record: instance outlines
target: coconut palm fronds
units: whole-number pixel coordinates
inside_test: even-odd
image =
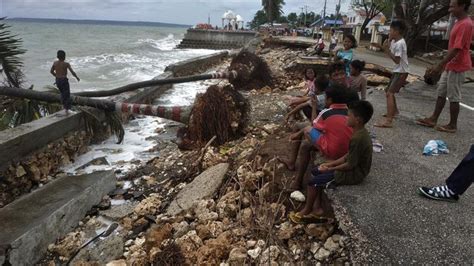
[[[97,136],[104,132],[104,128],[112,134],[116,135],[118,140],[117,144],[122,144],[125,133],[122,122],[121,117],[115,112],[103,111],[105,116],[105,121],[91,111],[91,108],[78,107],[84,114],[84,121],[85,129],[87,133],[93,136]]]
[[[21,71],[23,64],[19,56],[25,53],[27,51],[21,48],[22,40],[11,34],[12,33],[8,30],[10,26],[7,25],[3,22],[5,18],[0,18],[0,64],[2,68],[1,73],[5,75],[7,83],[11,86],[16,87],[20,87],[23,74]]]
[[[0,110],[0,130],[17,127],[19,125],[30,122],[49,115],[62,109],[62,105],[52,104],[44,104],[39,101],[35,100],[25,99],[14,99],[6,106],[4,110]]]

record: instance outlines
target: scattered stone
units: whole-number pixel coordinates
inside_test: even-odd
[[[110,208],[111,206],[111,200],[109,196],[104,196],[101,201],[97,206],[98,209],[101,210],[105,210]]]
[[[333,238],[331,237],[329,237],[326,241],[324,245],[324,248],[332,253],[338,250],[339,248],[338,242],[334,242]]]
[[[301,202],[305,202],[305,197],[303,193],[299,191],[295,191],[290,194],[290,198],[296,201]]]
[[[321,224],[323,225],[317,224],[309,224],[304,229],[307,234],[321,241],[326,241],[327,238],[333,233],[335,229],[334,225],[330,224]]]
[[[251,248],[255,247],[255,246],[257,243],[258,242],[254,240],[250,240],[246,242],[246,244],[247,248]]]
[[[311,248],[310,250],[312,254],[316,254],[316,253],[321,247],[321,246],[318,242],[314,242],[311,244]]]
[[[159,209],[161,205],[161,198],[159,194],[153,193],[139,203],[134,209],[134,213],[140,216],[153,215],[155,215]]]
[[[188,223],[185,221],[181,221],[183,222],[173,224],[174,236],[173,234],[174,238],[178,238],[182,236],[188,232],[190,227]]]
[[[316,253],[314,256],[315,259],[319,261],[325,261],[330,255],[331,254],[330,251],[329,251],[324,248],[320,248]]]
[[[106,210],[100,212],[100,214],[106,217],[115,221],[118,221],[133,213],[134,209],[137,205],[139,203],[127,202],[126,203],[119,205],[112,205],[110,209]]]
[[[125,260],[121,259],[122,260],[117,260],[111,261],[106,264],[106,266],[127,266],[127,264]]]
[[[261,252],[261,248],[260,247],[256,247],[255,249],[248,250],[247,253],[251,258],[256,259],[258,258]]]
[[[276,246],[272,245],[266,249],[265,250],[260,257],[260,264],[267,264],[275,261],[278,259],[280,252],[279,248]]]

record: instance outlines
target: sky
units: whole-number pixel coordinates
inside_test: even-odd
[[[246,22],[251,20],[256,12],[261,8],[261,0],[166,0],[0,0],[0,17],[54,18],[67,19],[84,19],[159,22],[192,25],[199,23],[206,23],[210,15],[212,25],[221,25],[222,14],[227,10],[232,10],[243,17]],[[324,0],[285,0],[284,12],[287,14],[291,12],[300,13],[302,7],[307,6],[308,12],[312,11],[318,13],[322,11],[324,4]],[[337,1],[333,0],[327,0],[327,14],[334,13]],[[350,0],[341,0],[342,5],[341,12],[347,11]]]

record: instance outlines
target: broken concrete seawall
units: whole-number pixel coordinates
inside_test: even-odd
[[[183,40],[178,46],[178,48],[210,49],[235,49],[242,48],[249,42],[257,36],[257,33],[253,31],[235,31],[213,30],[192,29],[188,29]]]
[[[41,180],[48,180],[49,176],[61,166],[70,162],[72,158],[86,151],[91,139],[84,131],[84,120],[82,111],[66,117],[56,114],[0,132],[0,208],[22,194],[26,193]],[[168,66],[164,73],[156,77],[156,79],[166,78],[204,71],[212,65],[219,63],[228,56],[228,52],[220,52],[188,60]],[[172,87],[172,85],[164,85],[139,90],[122,94],[112,98],[115,100],[136,103],[150,103]]]

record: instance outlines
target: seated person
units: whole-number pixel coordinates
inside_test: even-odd
[[[314,70],[311,68],[307,68],[304,73],[305,83],[305,87],[306,91],[303,96],[299,96],[291,97],[289,99],[289,105],[292,109],[300,104],[310,100],[309,96],[307,96],[310,92],[314,93],[315,89],[315,83],[314,85],[315,78],[316,76]]]
[[[361,74],[365,67],[365,62],[360,60],[355,60],[353,61],[352,61],[350,66],[351,80],[350,88],[355,91],[359,93],[360,93],[360,97],[361,101],[366,99],[367,89],[367,80],[365,76]]]
[[[324,93],[329,84],[329,80],[326,75],[318,75],[314,83],[315,85],[315,91],[309,91],[308,96],[309,100],[300,104],[292,109],[285,117],[285,123],[288,123],[289,119],[295,114],[301,110],[302,110],[305,115],[310,121],[310,122],[314,120],[319,112],[325,108],[325,95]],[[313,101],[315,104],[314,109],[312,105]]]
[[[368,101],[357,101],[349,105],[349,110],[347,124],[355,131],[350,141],[349,150],[346,154],[335,161],[321,164],[312,171],[312,178],[307,187],[307,199],[304,208],[297,213],[293,212],[289,215],[290,220],[295,223],[312,223],[325,222],[329,219],[324,217],[325,210],[329,209],[329,200],[323,190],[332,183],[339,185],[353,185],[361,183],[370,171],[372,160],[372,143],[369,133],[365,127],[365,125],[371,118],[373,114],[373,107]]]
[[[282,160],[290,170],[294,170],[296,160],[299,156],[299,163],[297,166],[297,173],[291,188],[297,190],[301,188],[302,183],[311,155],[311,151],[315,149],[319,150],[325,158],[334,160],[347,153],[349,145],[349,141],[352,135],[352,129],[347,126],[347,89],[339,84],[334,84],[326,90],[326,106],[328,109],[323,110],[313,122],[313,126],[306,126],[290,136],[290,140],[292,144],[289,161]],[[302,138],[306,135],[306,141]]]
[[[330,82],[329,87],[333,84],[338,84],[343,85],[346,89],[347,104],[348,103],[360,100],[358,93],[355,91],[350,89],[351,82],[351,78],[346,76],[345,73],[345,67],[343,63],[341,62],[336,62],[328,66],[330,67],[329,68]]]

